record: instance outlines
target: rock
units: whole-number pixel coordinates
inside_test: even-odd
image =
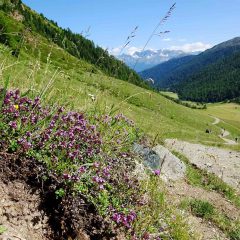
[[[147,167],[153,169],[151,170],[161,169],[161,175],[160,175],[163,180],[168,181],[170,180],[175,181],[184,178],[186,170],[186,166],[185,165],[180,159],[175,156],[166,148],[160,145],[157,146],[152,149],[135,143],[133,147],[133,151],[139,155],[140,155],[143,160],[143,164]]]
[[[161,174],[162,179],[166,181],[173,180],[171,181],[176,181],[181,179],[185,177],[186,167],[184,163],[178,158],[174,155],[166,148],[160,145],[157,146],[153,148],[154,152],[156,152],[160,158],[162,163]]]
[[[154,170],[155,169],[159,169],[160,163],[161,165],[161,160],[158,154],[151,149],[142,145],[137,144],[135,143],[133,147],[133,151],[142,157],[144,161],[144,165]]]

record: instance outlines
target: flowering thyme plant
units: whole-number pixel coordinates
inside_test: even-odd
[[[116,225],[130,230],[138,214],[134,211],[135,204],[139,201],[138,180],[131,175],[134,163],[130,150],[133,142],[136,138],[134,123],[122,114],[119,114],[115,116],[96,114],[87,117],[84,113],[72,112],[65,112],[63,108],[59,107],[42,106],[40,97],[33,99],[21,95],[19,90],[11,91],[5,91],[0,88],[0,99],[2,99],[2,103],[0,102],[0,149],[5,149],[10,153],[19,153],[29,158],[36,159],[46,165],[50,175],[55,177],[58,181],[62,183],[62,187],[56,190],[56,198],[63,198],[68,194],[81,195],[96,207],[99,214],[110,219]]]

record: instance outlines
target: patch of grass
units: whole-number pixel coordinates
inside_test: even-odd
[[[230,121],[226,120],[226,121],[224,120],[222,121],[217,125],[220,127],[228,130],[230,134],[230,135],[225,138],[228,138],[234,140],[235,140],[236,136],[237,137],[239,138],[239,142],[240,140],[240,128],[239,128],[231,123]],[[239,124],[240,126],[240,123]]]
[[[151,236],[151,234],[155,234],[157,232],[161,229],[161,231],[159,235],[160,239],[169,239],[184,240],[197,239],[193,233],[190,233],[188,225],[185,220],[184,216],[172,205],[167,202],[166,197],[166,192],[164,186],[164,184],[159,177],[152,176],[147,179],[144,179],[141,184],[142,191],[146,193],[145,198],[146,204],[142,205],[138,210],[139,214],[139,217],[135,223],[135,228],[137,232],[142,234],[140,239],[144,239],[143,237],[146,232]]]
[[[240,106],[239,104],[231,103],[217,103],[215,104],[208,104],[207,107],[206,113],[213,115],[227,122],[231,123],[231,124],[239,129],[240,123]]]
[[[236,190],[231,187],[218,177],[214,174],[213,173],[209,173],[205,170],[202,170],[198,168],[192,164],[190,162],[184,155],[178,152],[174,151],[173,152],[174,156],[175,155],[185,163],[187,168],[187,174],[186,176],[189,183],[194,186],[198,186],[208,190],[213,190],[221,194],[231,201],[238,207],[240,207],[240,197]]]
[[[195,199],[191,201],[190,200],[190,205],[192,213],[198,217],[204,218],[207,219],[211,218],[211,217],[214,213],[214,209],[213,205],[206,201],[204,201]]]
[[[205,109],[207,108],[206,104],[202,104],[197,102],[187,101],[182,101],[182,100],[178,98],[178,95],[172,92],[166,92],[163,91],[159,93],[164,96],[168,99],[180,105],[182,105],[189,108],[196,109]]]
[[[240,223],[239,219],[234,221],[234,220],[229,219],[226,215],[221,212],[218,211],[212,204],[207,201],[203,201],[198,199],[186,199],[181,202],[180,206],[184,209],[189,211],[194,215],[202,218],[212,222],[215,226],[222,230],[231,240],[239,240],[240,238]]]
[[[216,103],[214,104],[208,104],[207,106],[207,110],[203,112],[205,112],[205,114],[211,115],[217,117],[221,120],[219,124],[216,125],[220,127],[224,128],[228,131],[229,131],[231,135],[226,138],[232,139],[234,140],[237,136],[239,139],[240,135],[240,108],[239,104],[231,103]],[[240,144],[239,144],[237,149],[238,150],[240,150]]]
[[[2,225],[0,225],[0,234],[2,234],[7,231],[7,228]]]

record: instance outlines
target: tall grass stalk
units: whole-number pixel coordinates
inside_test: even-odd
[[[162,18],[153,30],[146,42],[144,46],[141,51],[143,52],[146,48],[152,39],[157,33],[161,25],[167,21],[170,17],[176,6],[176,3],[174,3],[170,8],[163,18]],[[134,65],[133,69],[135,70],[137,65],[139,61],[139,59],[137,59]],[[170,32],[168,31],[164,31],[166,32],[161,32],[162,34]]]

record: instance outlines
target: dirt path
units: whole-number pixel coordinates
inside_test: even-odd
[[[220,121],[220,119],[215,117],[211,116],[212,117],[216,120],[211,124],[213,125],[217,125]]]
[[[237,143],[235,141],[225,138],[231,134],[226,130],[222,128],[221,129],[221,134],[217,136],[221,137],[220,138],[226,142],[226,144],[233,145],[237,145]],[[216,125],[220,123],[221,120],[219,118],[212,116],[210,117],[214,118],[214,123],[213,121],[212,125]]]
[[[231,219],[233,220],[237,220],[239,218],[240,214],[240,209],[236,207],[236,206],[232,204],[220,194],[216,192],[210,191],[208,191],[202,188],[189,185],[189,184],[183,181],[181,182],[177,182],[172,185],[168,189],[170,194],[176,202],[180,203],[181,200],[185,198],[190,198],[199,199],[204,201],[208,201],[213,204],[215,208],[216,208],[221,212],[225,214]]]
[[[235,220],[239,219],[240,214],[240,210],[233,205],[222,196],[215,192],[211,192],[203,189],[199,187],[190,186],[187,182],[183,181],[181,182],[176,182],[169,186],[168,185],[168,189],[169,197],[170,201],[178,205],[182,200],[187,199],[198,199],[202,200],[207,201],[213,204],[216,209],[221,212],[227,215],[230,219]],[[219,239],[224,240],[229,239],[220,229],[215,226],[210,222],[198,217],[194,216],[189,213],[186,213],[186,217],[189,225],[192,231],[198,235],[198,239],[203,240],[214,240]]]
[[[223,149],[215,147],[205,146],[201,144],[195,144],[182,141],[175,139],[168,139],[164,141],[166,145],[170,150],[174,150],[181,153],[187,157],[191,163],[196,165],[198,168],[207,170],[209,172],[213,173],[219,177],[225,182],[236,189],[236,190],[240,192],[240,152]]]

